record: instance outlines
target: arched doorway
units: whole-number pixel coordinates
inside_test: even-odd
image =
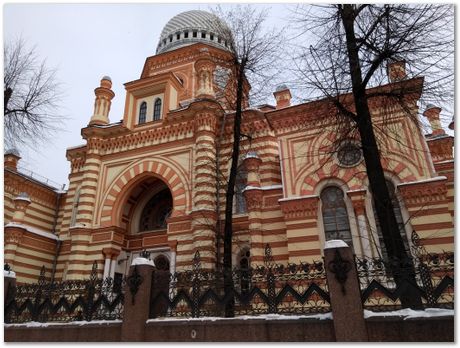
[[[123,207],[122,219],[121,223],[126,225],[127,232],[132,235],[136,235],[140,233],[155,232],[157,234],[162,232],[166,233],[167,227],[167,218],[171,215],[173,208],[173,198],[171,192],[166,184],[156,177],[148,177],[133,188],[127,198]]]

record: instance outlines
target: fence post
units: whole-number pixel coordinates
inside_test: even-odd
[[[129,275],[126,282],[122,328],[121,337],[121,341],[126,342],[143,342],[145,335],[145,331],[146,321],[149,316],[151,285],[152,274],[154,267],[153,261],[139,257],[134,260],[130,268]]]
[[[368,341],[368,336],[363,313],[359,283],[355,264],[351,248],[343,241],[338,240],[326,241],[324,251],[326,275],[329,289],[335,334],[337,342],[361,342]]]
[[[16,276],[15,272],[12,271],[8,264],[5,264],[4,267],[4,306],[8,305],[7,304],[6,302],[12,294],[13,289],[16,285]]]

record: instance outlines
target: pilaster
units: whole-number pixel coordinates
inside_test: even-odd
[[[192,219],[193,251],[199,250],[203,267],[212,268],[215,263],[215,243],[217,215],[216,210],[216,139],[217,120],[215,113],[204,110],[198,112],[195,116],[195,139],[194,157],[193,180],[193,207],[191,215]]]
[[[321,257],[320,243],[318,229],[318,210],[319,196],[313,195],[300,197],[280,199],[279,201],[284,217],[286,225],[286,233],[288,245],[289,262],[294,263],[317,260]]]

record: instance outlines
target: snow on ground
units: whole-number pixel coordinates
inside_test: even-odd
[[[118,324],[122,323],[122,320],[95,320],[93,321],[76,321],[63,323],[61,322],[46,322],[48,323],[36,322],[32,321],[32,322],[13,324],[4,324],[4,327],[8,328],[9,327],[48,327],[52,326],[73,325],[79,326],[88,325],[103,325]]]
[[[190,318],[175,318],[165,317],[161,318],[149,319],[146,321],[147,323],[156,322],[166,322],[189,321],[206,321],[229,320],[278,320],[288,320],[309,319],[328,320],[332,320],[332,313],[327,313],[316,314],[306,315],[288,315],[272,314],[268,314],[256,316],[239,316],[231,318],[219,317],[212,317]]]
[[[391,317],[400,316],[404,317],[404,320],[408,319],[417,318],[435,317],[446,316],[454,316],[454,310],[450,309],[430,308],[423,310],[415,310],[406,308],[399,310],[387,312],[373,312],[368,310],[364,310],[364,318],[379,317]]]
[[[306,319],[329,320],[333,319],[332,312],[327,313],[304,315],[291,315],[269,314],[254,316],[239,316],[231,318],[217,317],[185,318],[173,318],[167,317],[151,319],[147,319],[146,323],[163,322],[194,321],[207,321],[230,320],[293,320]],[[428,308],[424,310],[403,309],[394,311],[384,312],[373,312],[368,310],[364,310],[364,319],[375,317],[404,317],[404,320],[408,319],[447,316],[454,316],[454,310],[448,309]],[[43,327],[69,325],[83,326],[84,325],[106,325],[122,323],[122,320],[96,320],[94,321],[77,321],[65,323],[50,323],[32,322],[16,324],[4,324],[5,327]]]

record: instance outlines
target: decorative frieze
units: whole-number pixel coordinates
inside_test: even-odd
[[[446,202],[447,188],[446,184],[447,180],[445,177],[439,177],[439,180],[423,181],[408,183],[399,184],[398,188],[407,206],[414,205],[438,204]]]
[[[318,214],[318,208],[319,196],[306,196],[304,197],[295,198],[289,199],[283,199],[279,200],[281,208],[286,220],[293,220],[308,219],[317,218]]]

